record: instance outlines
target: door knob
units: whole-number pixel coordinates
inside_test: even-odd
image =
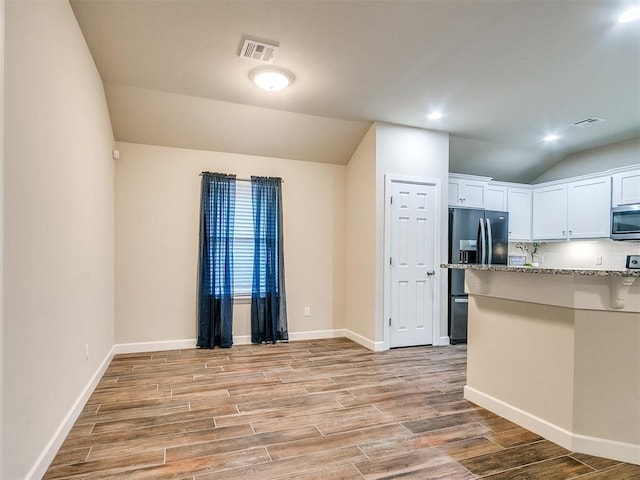
[[[428,270],[427,273],[428,276],[432,276],[435,275],[435,271],[433,270]]]

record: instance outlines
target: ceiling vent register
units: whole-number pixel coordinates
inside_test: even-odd
[[[589,117],[575,122],[571,124],[572,126],[580,128],[585,128],[596,125],[602,123],[606,121],[606,119],[595,117]]]
[[[260,61],[269,64],[272,62],[279,47],[277,44],[272,44],[249,39],[244,38],[239,56],[242,58]]]

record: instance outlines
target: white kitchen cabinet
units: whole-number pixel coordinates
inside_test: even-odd
[[[532,193],[531,189],[507,187],[507,204],[509,215],[509,241],[531,241],[532,235]]]
[[[566,184],[559,184],[551,186],[541,187],[534,189],[533,194],[532,235],[533,240],[544,240],[563,239],[567,238],[568,233],[567,220],[567,211],[568,201]]]
[[[541,187],[534,189],[533,196],[533,209],[532,236],[533,240],[580,239],[587,238],[608,238],[610,234],[611,182],[608,176]]]
[[[611,176],[603,177],[568,183],[568,238],[601,238],[610,236],[611,185]]]
[[[616,174],[612,176],[612,200],[613,206],[640,203],[640,170],[634,170]]]
[[[463,179],[456,179],[450,178],[448,184],[448,202],[449,206],[457,206],[477,208],[485,208],[485,189],[488,183],[479,181]]]
[[[485,196],[484,207],[486,210],[501,211],[507,211],[507,188],[503,186],[494,185],[488,184],[485,189]]]

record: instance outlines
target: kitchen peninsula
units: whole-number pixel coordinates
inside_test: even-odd
[[[469,295],[468,352],[467,383],[464,397],[571,450],[640,464],[640,270],[600,270],[442,264],[443,268],[466,269],[466,290]]]

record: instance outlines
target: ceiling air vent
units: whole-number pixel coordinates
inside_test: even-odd
[[[245,38],[242,45],[239,55],[242,58],[257,60],[266,63],[270,63],[272,62],[279,47],[277,44],[272,44]]]
[[[589,117],[573,123],[571,125],[575,127],[584,128],[599,124],[606,121],[606,119],[595,117]]]

